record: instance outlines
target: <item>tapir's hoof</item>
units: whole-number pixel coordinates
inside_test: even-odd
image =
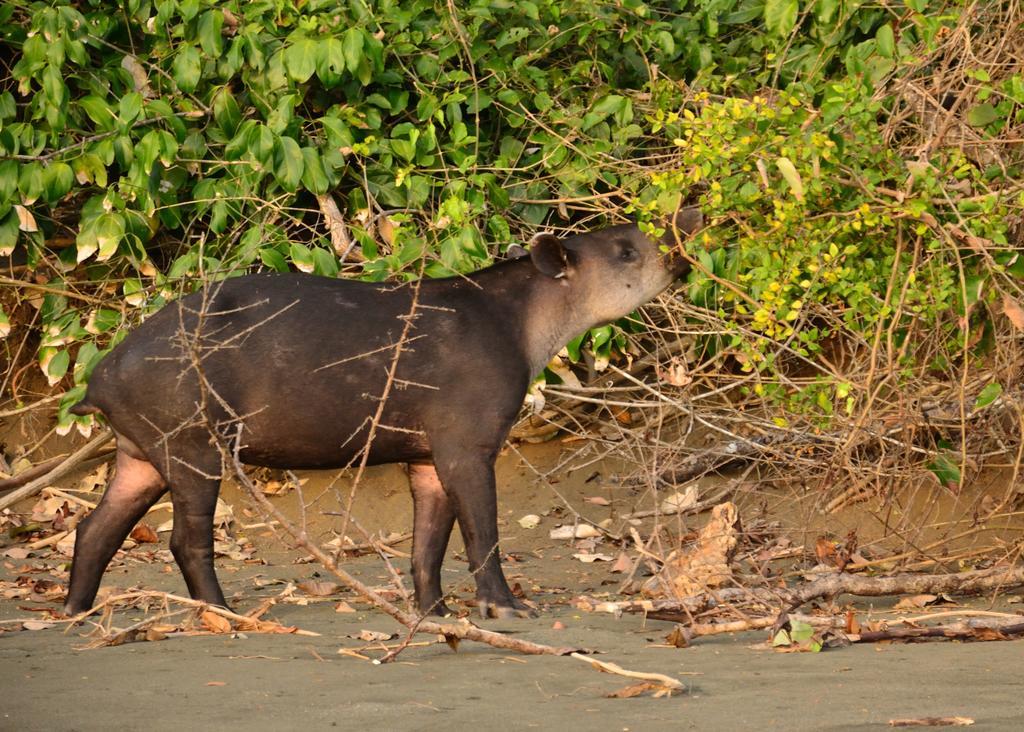
[[[491,618],[501,619],[524,618],[531,618],[539,616],[537,611],[522,602],[513,598],[511,604],[507,602],[503,603],[493,602],[481,599],[478,602],[481,615],[484,619]]]
[[[426,615],[441,617],[454,617],[455,614],[443,601],[439,601],[428,607],[421,607],[420,612]]]
[[[84,617],[92,607],[89,607],[80,609],[66,605],[62,608],[61,613],[65,618],[72,619],[80,616]]]

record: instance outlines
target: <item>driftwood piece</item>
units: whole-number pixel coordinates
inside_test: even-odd
[[[70,456],[60,456],[42,462],[9,478],[0,480],[0,494],[18,488],[39,477],[48,473],[66,460]],[[101,448],[95,455],[82,461],[78,467],[91,467],[95,463],[101,462],[109,458],[114,452],[113,446]]]
[[[1007,640],[1024,634],[1024,622],[1008,623],[997,623],[989,621],[971,621],[949,625],[912,628],[893,628],[875,631],[866,631],[856,634],[845,634],[852,643],[868,643],[892,640],[918,640],[941,639],[968,641],[984,641]]]
[[[791,433],[779,433],[752,437],[748,439],[734,439],[688,456],[682,460],[667,467],[659,474],[658,479],[661,483],[672,485],[687,482],[710,472],[723,469],[760,456],[768,446],[792,448],[813,445],[824,444],[824,439],[809,435],[798,435]]]
[[[845,594],[869,597],[904,595],[953,593],[965,595],[1010,589],[1024,585],[1024,566],[997,566],[988,569],[948,574],[915,574],[905,573],[884,577],[870,577],[856,574],[836,573],[790,588],[725,588],[684,598],[593,603],[592,609],[599,612],[620,613],[644,613],[649,617],[677,622],[688,622],[693,614],[729,603],[758,602],[772,608],[792,610],[814,599]]]
[[[60,463],[44,475],[0,498],[0,511],[23,499],[34,495],[52,483],[62,478],[76,469],[84,462],[96,454],[113,436],[109,429],[104,429],[100,434]]]

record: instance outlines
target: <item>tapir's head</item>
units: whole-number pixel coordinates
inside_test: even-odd
[[[679,210],[674,217],[659,224],[666,232],[658,239],[649,238],[634,224],[620,225],[563,239],[550,234],[540,234],[532,240],[529,254],[535,267],[544,275],[563,281],[565,286],[571,289],[574,305],[585,312],[594,323],[608,322],[624,316],[652,298],[690,270],[689,262],[682,256],[683,242],[703,227],[703,218],[698,207],[688,207]]]

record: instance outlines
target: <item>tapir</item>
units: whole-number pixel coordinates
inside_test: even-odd
[[[486,618],[533,614],[510,590],[500,565],[494,465],[532,380],[570,339],[592,327],[621,318],[660,293],[690,269],[679,243],[703,225],[698,208],[679,210],[660,239],[649,238],[634,224],[618,225],[562,239],[550,234],[536,235],[525,253],[468,275],[406,283],[371,283],[295,273],[245,275],[214,282],[164,307],[134,330],[96,366],[84,397],[71,411],[78,415],[102,413],[116,435],[116,471],[98,506],[78,527],[65,612],[71,616],[91,609],[105,568],[135,523],[169,489],[175,516],[169,545],[193,598],[226,607],[214,569],[213,518],[221,477],[229,471],[220,446],[228,441],[241,463],[289,469],[343,468],[358,464],[407,463],[414,508],[412,575],[417,607],[422,613],[446,614],[440,571],[453,526],[457,519],[476,586],[479,612]]]

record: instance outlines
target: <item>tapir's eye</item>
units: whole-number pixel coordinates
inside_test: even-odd
[[[624,243],[620,245],[619,259],[625,262],[630,262],[636,260],[638,256],[638,253],[635,247],[629,243]]]

